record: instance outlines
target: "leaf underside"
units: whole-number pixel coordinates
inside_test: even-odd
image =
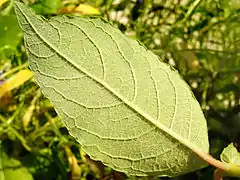
[[[187,84],[180,78],[179,74],[168,65],[160,61],[158,57],[134,40],[128,38],[119,31],[101,19],[60,16],[55,17],[47,21],[36,15],[21,3],[15,2],[15,9],[19,22],[24,32],[25,45],[29,55],[30,66],[34,73],[36,81],[42,89],[44,94],[51,100],[57,112],[64,122],[71,135],[75,137],[92,159],[100,160],[106,165],[130,175],[147,176],[145,175],[175,176],[201,168],[207,165],[196,154],[193,149],[200,149],[207,153],[209,148],[206,122],[199,105]]]

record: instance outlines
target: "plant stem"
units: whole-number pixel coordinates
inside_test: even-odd
[[[186,22],[193,13],[197,6],[200,4],[201,0],[196,0],[196,2],[195,0],[193,4],[191,4],[191,5],[185,16],[183,20],[179,22],[181,23],[178,24],[182,24]]]
[[[19,106],[18,108],[11,117],[7,119],[6,124],[9,125],[10,125],[20,112],[21,111],[24,104],[24,102],[22,102]]]
[[[213,166],[222,171],[228,172],[229,170],[229,168],[227,164],[220,161],[216,159],[209,154],[202,151],[198,149],[193,150],[197,153],[197,155],[207,162],[209,164]]]
[[[62,134],[61,133],[55,124],[53,119],[49,113],[47,111],[45,114],[46,118],[47,116],[48,121],[52,127],[53,130],[58,137],[62,137]]]
[[[222,176],[227,176],[240,177],[240,165],[235,164],[231,163],[224,163],[214,158],[209,154],[204,152],[199,149],[195,149],[197,148],[193,149],[193,150],[195,153],[209,164],[217,168],[216,172],[215,170],[214,178],[216,178],[213,180],[221,180]]]
[[[6,131],[8,129],[20,140],[25,149],[29,151],[30,153],[31,149],[27,144],[27,142],[24,137],[17,132],[11,125],[9,125],[5,122],[3,126],[7,127],[8,128],[4,130]]]
[[[32,149],[28,146],[26,141],[23,136],[20,135],[14,128],[9,125],[9,127],[8,128],[12,131],[13,135],[14,133],[16,137],[20,140],[22,144],[25,148],[27,150],[30,152],[31,150]]]
[[[14,135],[20,140],[22,144],[25,148],[26,150],[31,151],[31,149],[27,144],[27,142],[23,136],[17,132],[18,131],[14,129],[10,124],[12,121],[12,119],[8,120],[7,120],[2,116],[0,114],[0,120],[3,124],[3,127],[6,127],[6,129],[4,128],[5,131],[9,130],[7,129],[11,130]],[[17,111],[13,116],[15,117],[16,115],[16,113],[17,115],[19,111]]]
[[[201,0],[196,0],[195,2],[190,5],[189,9],[183,19],[179,21],[174,25],[171,26],[169,30],[169,34],[170,33],[177,27],[181,25],[187,21],[193,13],[194,11],[201,2]]]

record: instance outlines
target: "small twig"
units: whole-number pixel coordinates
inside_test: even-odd
[[[13,135],[14,133],[16,137],[20,140],[22,144],[25,148],[27,150],[30,152],[31,150],[32,149],[28,146],[26,141],[23,136],[18,133],[14,128],[9,125],[8,127],[13,133]]]
[[[17,110],[13,113],[13,115],[9,118],[8,119],[6,122],[6,124],[10,125],[12,122],[17,116],[20,112],[20,111],[24,104],[24,102],[22,102],[19,106]]]
[[[49,113],[47,112],[45,112],[45,116],[47,117],[48,121],[52,127],[53,130],[58,137],[62,137],[62,135],[58,128],[57,127],[53,119]]]
[[[197,52],[205,51],[215,53],[219,53],[228,54],[237,55],[237,53],[239,52],[235,51],[230,50],[232,51],[225,51],[210,49],[205,49],[201,48],[203,49],[197,49],[193,48],[191,49],[185,49],[177,50],[178,52],[193,51],[199,51]]]
[[[4,126],[8,127],[6,128],[8,129],[20,140],[25,149],[29,151],[30,153],[31,149],[27,144],[27,142],[24,137],[20,134],[10,125],[9,125],[5,122],[4,121]],[[1,120],[3,120],[2,118]]]
[[[18,131],[13,128],[10,123],[11,123],[14,118],[11,118],[16,116],[16,114],[18,114],[19,111],[16,111],[18,112],[14,113],[12,117],[7,120],[2,116],[0,114],[0,120],[3,124],[4,125],[2,126],[7,128],[3,130],[7,131],[5,130],[7,129],[11,130],[14,135],[20,140],[22,144],[25,148],[26,150],[31,151],[31,148],[27,145],[27,141],[25,139],[22,135],[18,133]],[[19,109],[21,109],[20,107]]]
[[[179,22],[181,23],[178,24],[182,24],[186,22],[190,17],[193,13],[194,11],[200,3],[202,1],[200,0],[196,0],[196,2],[195,0],[193,4],[191,4],[191,5],[185,16],[183,20]]]

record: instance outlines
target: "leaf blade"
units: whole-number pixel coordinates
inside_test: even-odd
[[[30,64],[35,76],[45,95],[50,98],[58,113],[63,119],[70,132],[81,144],[86,152],[94,159],[100,160],[109,166],[132,175],[145,175],[154,174],[174,176],[200,168],[206,165],[196,154],[195,149],[200,149],[208,153],[208,146],[206,123],[198,103],[193,97],[188,86],[171,67],[163,63],[153,54],[135,41],[127,38],[114,28],[101,20],[96,19],[71,18],[63,16],[51,19],[48,23],[42,20],[21,4],[15,3],[15,10],[21,25],[25,32],[25,43],[30,56]],[[57,65],[52,67],[43,64],[46,64]],[[36,46],[34,42],[38,42]]]
[[[226,163],[230,163],[238,165],[240,165],[240,154],[234,146],[232,142],[231,144],[230,144],[225,148],[224,149],[220,156],[220,157],[222,161],[222,162]]]

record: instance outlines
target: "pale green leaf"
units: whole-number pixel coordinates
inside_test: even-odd
[[[158,57],[134,40],[128,38],[119,31],[101,19],[59,16],[47,21],[36,15],[31,10],[20,3],[15,3],[15,9],[21,26],[25,33],[25,45],[28,51],[31,68],[34,72],[35,78],[46,96],[51,100],[57,112],[63,120],[71,135],[75,137],[92,159],[100,160],[105,164],[117,170],[122,171],[130,175],[136,175],[143,176],[156,174],[162,176],[175,176],[207,166],[205,162],[195,153],[200,150],[208,153],[209,146],[208,141],[206,121],[200,108],[189,87],[180,77],[176,70],[160,61]]]
[[[240,154],[234,146],[232,142],[231,144],[230,144],[225,148],[224,148],[223,152],[222,152],[220,157],[222,161],[226,163],[230,163],[238,165],[240,165]]]

